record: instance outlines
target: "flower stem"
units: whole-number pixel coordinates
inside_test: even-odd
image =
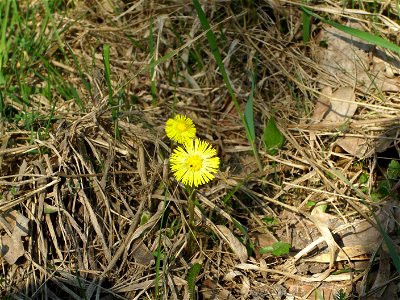
[[[188,208],[189,218],[188,222],[189,226],[189,232],[187,248],[187,255],[191,257],[196,251],[197,245],[195,237],[196,237],[196,230],[194,222],[195,196],[196,198],[196,189],[193,187],[187,186],[187,190],[189,194],[188,201]]]
[[[195,198],[196,192],[195,188],[190,187],[189,190],[188,206],[189,218],[189,223],[190,229],[192,229],[193,231],[194,225],[194,216]]]

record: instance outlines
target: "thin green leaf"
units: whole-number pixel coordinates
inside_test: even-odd
[[[253,145],[255,141],[255,130],[254,123],[253,102],[254,97],[255,81],[255,76],[253,76],[250,94],[247,103],[246,102],[244,117],[247,129],[248,136],[249,142]]]
[[[50,8],[48,1],[43,1],[44,7],[45,5],[45,10],[47,18],[49,19],[52,26],[54,30],[53,33],[58,45],[58,49],[60,50],[64,57],[67,57],[67,55],[64,49],[64,45],[58,32],[59,32],[57,25],[55,23],[53,14],[53,10],[51,9]]]
[[[239,189],[243,186],[244,182],[239,182],[236,186],[225,195],[223,199],[223,203],[226,204]]]
[[[140,218],[140,222],[139,225],[141,226],[147,223],[148,221],[151,217],[152,216],[150,212],[149,211],[145,211],[141,214]]]
[[[324,213],[325,213],[328,207],[328,205],[326,204],[320,204],[322,205],[318,205],[314,208],[316,209]]]
[[[241,120],[245,128],[247,136],[251,137],[252,135],[246,122],[245,118],[242,114],[241,110],[240,105],[237,99],[227,73],[217,44],[215,36],[208,21],[202,8],[198,0],[193,0],[193,3],[201,24],[203,28],[206,32],[206,36],[210,46],[211,51],[218,66],[218,68],[223,78],[225,84],[237,110],[241,117]],[[259,168],[261,172],[263,168],[259,158],[256,146],[249,140],[252,146],[253,152]]]
[[[275,226],[279,224],[279,219],[275,218],[277,217],[269,216],[265,216],[267,217],[262,218],[262,221],[268,225],[269,226]]]
[[[277,242],[270,246],[264,247],[259,250],[260,255],[261,254],[270,253],[275,256],[281,256],[289,253],[291,246],[290,244],[283,242]]]
[[[396,180],[397,179],[400,177],[400,163],[396,160],[391,160],[388,167],[387,174],[388,179]]]
[[[314,201],[307,201],[306,206],[310,208],[315,206],[316,204],[316,202]]]
[[[336,293],[334,297],[334,300],[346,300],[347,298],[345,290],[342,288],[340,289],[339,289]]]
[[[109,104],[112,108],[112,118],[115,122],[115,136],[117,140],[120,140],[120,132],[117,120],[118,119],[119,111],[119,107],[115,108],[115,102],[113,96],[113,89],[111,83],[111,79],[110,58],[110,47],[107,43],[103,47],[103,54],[104,74],[108,89],[108,100]]]
[[[308,13],[304,12],[303,12],[302,16],[303,28],[302,36],[303,38],[303,42],[306,43],[310,41],[310,31],[311,27],[310,16]]]
[[[1,28],[0,49],[0,77],[1,81],[0,84],[3,84],[4,79],[2,73],[3,59],[5,63],[6,62],[8,57],[8,50],[6,38],[7,36],[6,32],[7,30],[7,24],[9,17],[9,13],[11,2],[12,1],[6,1],[1,3],[0,10],[0,20],[2,17]],[[5,9],[4,16],[2,16],[3,11],[3,7],[5,4]]]
[[[303,11],[312,16],[320,20],[325,23],[330,25],[350,35],[366,41],[373,44],[377,45],[392,51],[400,55],[400,47],[385,39],[366,32],[337,23],[323,18],[304,7],[301,7]]]
[[[210,46],[212,52],[225,83],[227,87],[228,91],[231,96],[238,111],[240,111],[240,106],[237,100],[229,79],[220,53],[218,47],[215,36],[208,21],[202,8],[198,0],[192,0],[201,24],[203,28],[206,32],[206,36]]]
[[[199,274],[201,270],[202,266],[200,263],[196,263],[189,269],[188,273],[187,280],[190,298],[191,300],[195,300],[196,298],[195,289],[195,285],[197,277]]]
[[[277,127],[274,118],[271,117],[268,121],[263,134],[263,141],[265,145],[265,147],[267,151],[270,155],[275,155],[282,146],[283,146],[285,139],[283,135]]]
[[[378,227],[378,228],[384,239],[384,241],[388,249],[390,255],[392,259],[393,263],[396,268],[397,272],[400,273],[400,257],[397,252],[396,248],[392,240],[387,233],[383,227],[381,223],[378,218],[374,215],[374,217],[377,223]]]
[[[46,125],[45,134],[47,137],[50,127],[51,123],[53,119],[56,105],[57,104],[57,100],[54,100],[52,105],[51,107],[50,116],[49,114],[48,120]],[[49,92],[51,87],[51,82],[49,79],[48,84],[48,86],[47,87]],[[50,102],[51,104],[51,99]]]
[[[113,95],[113,93],[111,83],[111,79],[110,62],[109,57],[110,59],[110,46],[107,44],[106,43],[103,47],[103,56],[104,74],[105,78],[108,89],[108,99],[110,106],[114,106]]]
[[[232,217],[232,220],[235,227],[240,230],[240,231],[245,237],[245,241],[246,243],[249,237],[248,233],[248,229],[237,220],[236,219]]]
[[[167,206],[167,203],[168,191],[166,188],[164,195],[164,199],[163,203],[164,205],[161,217],[160,223],[158,244],[155,257],[156,257],[156,261],[155,280],[155,284],[154,295],[156,300],[160,298],[162,299],[162,292],[159,291],[159,287],[160,273],[161,260],[163,260],[162,253],[161,249],[164,219]],[[165,278],[163,276],[163,282]]]

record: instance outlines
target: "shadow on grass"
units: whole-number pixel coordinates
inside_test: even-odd
[[[90,287],[92,280],[82,278],[78,274],[74,274],[63,272],[55,272],[50,278],[44,281],[35,283],[23,282],[18,286],[8,287],[14,292],[8,292],[4,291],[0,292],[0,300],[19,299],[32,299],[43,300],[48,299],[52,300],[65,299],[100,299],[104,300],[121,299],[129,299],[114,292],[109,288],[110,284],[106,280],[102,283],[101,287],[97,284],[98,280],[93,280],[97,283]],[[92,292],[89,291],[90,288]]]

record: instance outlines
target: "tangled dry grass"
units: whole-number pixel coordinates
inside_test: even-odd
[[[54,116],[48,134],[41,134],[46,122],[33,123],[30,131],[19,123],[3,121],[1,125],[1,213],[2,241],[16,257],[13,263],[2,258],[1,295],[29,299],[189,299],[188,272],[194,264],[201,263],[201,270],[196,279],[196,293],[200,299],[297,299],[320,295],[331,300],[341,288],[347,295],[371,297],[397,295],[397,278],[371,212],[381,221],[389,235],[395,238],[399,212],[392,197],[378,202],[371,198],[372,190],[386,173],[387,165],[377,152],[397,147],[400,96],[399,60],[381,49],[345,48],[361,61],[352,60],[334,49],[332,56],[319,53],[327,47],[322,43],[338,33],[322,23],[314,21],[312,41],[302,43],[301,10],[295,1],[265,1],[257,4],[250,1],[204,2],[203,8],[218,39],[225,66],[243,110],[251,91],[251,76],[255,70],[257,81],[254,97],[255,125],[263,171],[258,169],[244,130],[207,43],[207,39],[190,1],[141,1],[130,3],[116,1],[69,1],[63,11],[53,16],[59,30],[59,37],[45,55],[66,81],[75,87],[83,103],[60,97],[56,90],[51,90],[55,101],[50,103],[39,94],[31,94],[31,105],[39,115]],[[165,120],[176,113],[186,114],[193,120],[201,137],[210,141],[218,150],[222,165],[216,180],[200,189],[196,211],[198,253],[189,257],[185,251],[188,233],[185,190],[170,176],[168,162],[171,146],[164,133]],[[361,7],[350,9],[337,4],[313,5],[313,9],[341,23],[350,19],[369,32],[373,30],[398,43],[400,26],[388,17],[396,8],[387,3],[371,22],[371,13]],[[327,110],[317,104],[338,96],[334,92],[343,88],[346,94],[338,100],[343,105],[357,103],[354,111],[344,123],[342,119],[326,121]],[[287,141],[276,155],[268,154],[261,141],[264,125],[272,116]],[[110,45],[111,80],[116,106],[110,106],[102,53],[104,44]],[[260,253],[260,249],[279,241],[291,243],[291,253],[281,256]],[[36,69],[42,76],[25,78],[32,85],[45,85],[45,67]],[[176,51],[151,71],[147,65],[171,52]],[[4,99],[7,106],[18,111],[25,109],[11,99]],[[369,67],[359,68],[364,54],[370,58]],[[154,37],[154,50],[151,56],[149,41],[151,33]],[[340,61],[350,61],[352,68],[340,65]],[[359,180],[363,173],[370,175],[365,182]],[[323,204],[328,210],[317,209]]]

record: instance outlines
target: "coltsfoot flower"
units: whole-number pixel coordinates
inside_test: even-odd
[[[165,130],[167,137],[181,144],[188,142],[194,139],[196,135],[196,129],[193,121],[189,118],[183,115],[177,115],[172,119],[168,119],[166,123]]]
[[[216,156],[217,152],[208,142],[197,139],[184,143],[183,147],[179,146],[175,149],[170,158],[171,169],[176,179],[184,184],[192,187],[196,187],[202,184],[206,183],[215,178],[214,174],[218,171],[220,159]]]

